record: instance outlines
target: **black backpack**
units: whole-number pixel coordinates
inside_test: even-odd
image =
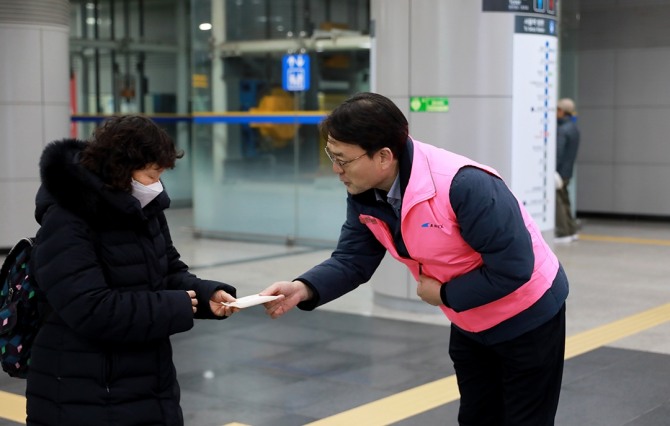
[[[0,361],[3,370],[13,377],[26,378],[29,366],[32,344],[44,317],[40,313],[40,304],[37,297],[38,289],[36,283],[32,278],[29,263],[34,242],[34,238],[23,238],[11,249],[3,263],[0,272]]]

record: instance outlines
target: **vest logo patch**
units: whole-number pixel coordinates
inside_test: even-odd
[[[427,222],[421,225],[422,228],[436,228],[440,229],[444,228],[444,225],[440,224],[435,224]]]

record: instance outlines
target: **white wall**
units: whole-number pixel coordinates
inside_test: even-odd
[[[670,21],[670,0],[639,0],[623,2],[582,2],[581,19],[578,31],[579,49],[578,83],[579,95],[577,107],[582,136],[577,164],[578,176],[577,211],[584,212],[670,216],[670,85],[667,80],[670,73],[670,33],[668,25]]]
[[[69,133],[69,99],[67,1],[62,0],[27,0],[21,3],[5,3],[0,6],[0,248],[8,248],[21,238],[36,233],[37,225],[34,218],[35,196],[40,183],[38,163],[43,148],[49,140],[67,137]]]

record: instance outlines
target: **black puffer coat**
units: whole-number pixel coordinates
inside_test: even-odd
[[[34,343],[26,390],[28,425],[183,425],[183,417],[179,404],[180,392],[173,363],[169,335],[192,329],[194,316],[187,290],[195,290],[198,298],[197,318],[216,318],[209,309],[209,299],[218,288],[235,295],[235,289],[227,284],[199,279],[190,273],[173,246],[163,210],[169,206],[169,199],[165,191],[143,209],[131,194],[107,189],[99,178],[79,165],[78,157],[86,142],[63,140],[48,145],[44,150],[40,164],[42,184],[36,198],[36,217],[41,226],[33,256],[33,273],[52,311]]]

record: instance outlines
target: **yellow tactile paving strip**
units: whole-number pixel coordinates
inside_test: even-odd
[[[454,375],[416,387],[311,423],[304,426],[338,426],[344,424],[365,424],[369,426],[381,426],[394,423],[457,400],[460,396],[457,387],[456,379]],[[664,323],[670,321],[670,303],[668,303],[566,338],[566,347],[565,360],[577,356]],[[25,397],[0,390],[0,419],[6,419],[25,425]],[[629,244],[670,246],[670,240],[651,239],[581,234],[579,240]],[[242,423],[232,422],[224,426],[248,426]]]
[[[309,426],[331,426],[347,424],[364,424],[368,426],[380,426],[394,423],[451,402],[456,401],[459,397],[455,376],[454,375],[416,387],[309,424]],[[566,360],[664,323],[670,321],[670,302],[658,307],[647,310],[569,337],[566,341]],[[25,424],[25,397],[0,390],[0,418],[14,421],[20,424]],[[225,426],[245,426],[241,423],[229,423]]]
[[[25,403],[26,405],[25,397],[18,395],[2,391],[0,391],[0,418],[14,421],[21,424],[25,424]]]
[[[641,238],[623,237],[611,236],[599,235],[579,234],[579,240],[590,241],[609,242],[613,243],[632,244],[647,245],[666,246],[670,246],[670,240],[664,239],[651,239]]]
[[[347,424],[364,424],[368,426],[380,426],[394,423],[456,400],[460,397],[454,375],[399,393],[309,424],[309,426],[331,426]],[[670,320],[670,303],[666,304],[572,336],[566,338],[566,351],[565,358],[568,359],[661,324]]]

